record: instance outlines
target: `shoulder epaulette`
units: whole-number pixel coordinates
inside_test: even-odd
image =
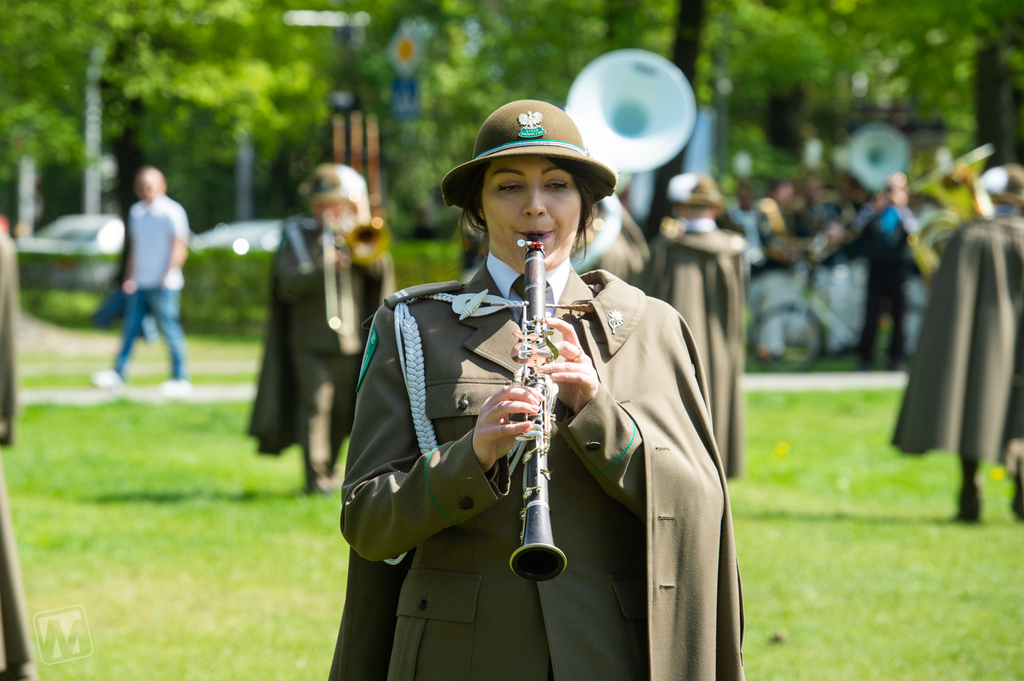
[[[403,289],[387,297],[384,302],[387,307],[392,310],[400,303],[408,301],[413,299],[436,294],[454,292],[462,289],[465,285],[457,281],[448,281],[414,286]]]

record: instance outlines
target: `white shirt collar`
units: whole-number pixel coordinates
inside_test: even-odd
[[[498,287],[501,295],[510,300],[522,300],[519,294],[511,290],[515,281],[520,275],[514,269],[491,253],[489,253],[486,262],[487,270]],[[546,279],[552,290],[556,303],[560,300],[571,271],[571,265],[568,258],[563,263],[553,270],[546,272]]]
[[[687,221],[686,230],[688,232],[697,232],[699,233],[710,232],[717,229],[717,224],[714,219],[706,217]]]

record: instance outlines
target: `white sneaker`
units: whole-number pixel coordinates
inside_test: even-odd
[[[111,390],[121,389],[124,385],[124,381],[116,371],[108,369],[94,373],[91,378],[93,385],[99,388]]]
[[[191,394],[193,390],[193,386],[190,381],[183,379],[170,379],[160,384],[160,391],[162,395],[172,398],[184,398]]]

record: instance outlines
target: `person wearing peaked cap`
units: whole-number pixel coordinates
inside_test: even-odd
[[[1024,472],[1021,465],[1024,452],[1024,287],[1021,283],[1024,270],[1024,168],[1014,163],[988,170],[980,179],[995,203],[995,214],[960,228],[950,238],[932,282],[931,292],[892,443],[907,454],[922,454],[933,449],[959,453],[962,479],[955,520],[972,523],[981,520],[981,491],[978,470],[981,460],[1003,464],[1015,484],[1011,509],[1016,518],[1024,522]]]
[[[676,218],[665,218],[659,235],[651,242],[652,256],[640,284],[647,294],[668,302],[681,314],[693,333],[707,374],[715,434],[726,473],[730,477],[741,477],[745,470],[745,402],[740,382],[745,362],[743,320],[745,301],[744,287],[746,239],[734,232],[721,229],[716,221],[724,204],[724,198],[715,180],[708,175],[689,173],[673,177],[668,186],[668,196],[675,206]]]
[[[367,352],[343,487],[342,532],[359,557],[357,574],[351,571],[331,679],[560,680],[576,678],[742,680],[742,608],[726,481],[712,429],[703,367],[687,325],[672,308],[601,270],[578,276],[569,261],[591,218],[594,203],[614,191],[616,173],[590,156],[575,124],[560,108],[534,99],[503,105],[482,124],[471,159],[451,171],[441,183],[446,203],[463,208],[463,227],[481,232],[488,245],[487,261],[468,284],[453,282],[412,287],[387,300],[371,324],[377,348]],[[566,560],[564,572],[546,582],[523,579],[510,569],[510,557],[521,545],[522,476],[507,455],[530,424],[513,417],[541,409],[533,389],[512,385],[521,297],[517,282],[524,272],[527,236],[542,241],[550,302],[546,317],[560,358],[537,369],[557,385],[548,458],[551,530]],[[494,655],[515,641],[515,663],[507,664]]]
[[[248,433],[258,439],[258,452],[276,455],[295,442],[303,448],[306,493],[330,494],[338,489],[341,477],[335,465],[345,438],[351,433],[360,356],[367,338],[360,325],[394,289],[393,265],[387,252],[367,265],[354,264],[344,248],[337,251],[337,269],[325,276],[324,235],[333,240],[332,225],[348,230],[354,225],[369,225],[371,216],[366,182],[356,170],[344,165],[322,164],[301,191],[310,199],[312,217],[296,216],[285,219],[280,247],[274,259],[270,317],[267,324],[265,351]],[[336,330],[327,324],[327,276],[336,276],[339,319],[344,323]]]

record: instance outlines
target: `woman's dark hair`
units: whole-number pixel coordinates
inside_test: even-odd
[[[469,172],[466,180],[454,194],[455,203],[463,205],[459,226],[465,232],[481,235],[480,255],[486,254],[488,247],[488,234],[482,208],[482,192],[486,171],[490,163],[481,163]],[[586,249],[586,229],[593,219],[596,203],[594,199],[594,179],[585,164],[559,158],[545,157],[558,167],[572,175],[581,197],[580,217],[574,241],[573,250]]]

